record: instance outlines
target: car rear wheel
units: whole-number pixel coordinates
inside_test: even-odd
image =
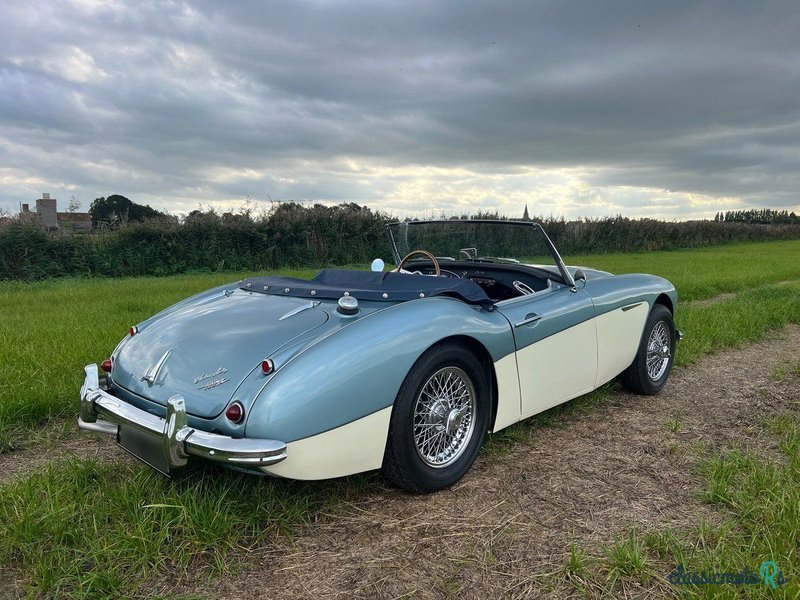
[[[407,490],[422,493],[437,491],[453,484],[467,472],[474,462],[487,429],[490,409],[490,389],[485,370],[477,358],[465,347],[459,344],[445,343],[429,349],[415,364],[407,376],[397,396],[392,415],[383,466],[383,474],[392,484]]]
[[[672,314],[664,305],[656,304],[651,311],[646,322],[638,351],[632,364],[622,374],[621,379],[626,388],[637,394],[650,395],[658,393],[666,383],[672,368],[677,337]]]

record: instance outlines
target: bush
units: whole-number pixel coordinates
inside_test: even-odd
[[[256,218],[249,212],[219,214],[213,211],[193,211],[180,223],[173,219],[157,219],[140,223],[129,223],[88,236],[46,231],[32,224],[13,223],[0,231],[0,280],[31,280],[70,275],[122,276],[165,275],[194,271],[260,271],[282,267],[364,264],[378,255],[388,259],[391,254],[385,231],[385,224],[397,219],[355,204],[304,207],[295,203],[285,203]],[[757,225],[741,222],[699,221],[678,222],[614,217],[567,222],[562,219],[543,219],[542,224],[562,254],[651,251],[716,245],[726,243],[800,238],[800,225]],[[497,213],[477,213],[476,218],[502,219]]]

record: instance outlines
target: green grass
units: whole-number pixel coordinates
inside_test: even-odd
[[[679,306],[675,324],[687,335],[679,346],[676,358],[677,365],[690,364],[705,354],[761,339],[768,331],[783,327],[788,323],[800,323],[800,282],[788,284],[772,284],[741,291],[732,299],[712,304]]]
[[[266,480],[197,465],[170,482],[142,467],[74,460],[58,462],[44,472],[32,474],[0,487],[0,568],[13,568],[26,578],[30,595],[57,597],[136,596],[169,574],[212,574],[229,571],[245,549],[278,536],[286,536],[349,497],[358,497],[382,480],[366,476],[312,484]],[[197,291],[239,278],[239,273],[109,280],[63,280],[29,284],[7,283],[0,285],[0,452],[16,444],[13,429],[31,426],[75,417],[83,364],[105,359],[130,325]],[[796,547],[800,505],[798,438],[796,422],[784,417],[769,422],[769,430],[780,437],[786,464],[770,463],[746,454],[731,453],[713,458],[706,466],[706,500],[731,513],[731,523],[718,527],[699,525],[689,546],[669,532],[619,538],[607,547],[599,566],[609,581],[649,577],[651,560],[680,556],[693,566],[733,564],[765,555],[789,558],[786,566],[797,578]],[[680,304],[676,322],[687,334],[678,351],[678,364],[689,364],[704,354],[758,339],[773,329],[800,320],[800,242],[777,242],[677,252],[569,258],[570,262],[581,263],[618,272],[650,272],[665,275],[675,283],[682,298],[701,299],[725,292],[736,292],[736,297],[709,305]],[[503,431],[489,440],[483,452],[490,453],[531,440],[539,426],[563,426],[570,411],[588,411],[609,397],[607,387]],[[580,586],[590,566],[586,554],[573,547],[565,571]],[[290,274],[309,277],[314,270]]]
[[[745,566],[757,571],[763,560],[774,560],[788,583],[776,592],[776,597],[797,598],[800,594],[800,557],[797,550],[800,537],[800,438],[797,416],[786,414],[768,418],[768,428],[778,439],[783,460],[771,460],[746,451],[734,450],[713,456],[703,462],[702,469],[706,479],[706,487],[702,494],[705,501],[718,507],[728,517],[718,526],[703,524],[688,539],[687,549],[674,551],[672,556],[676,563],[682,562],[689,571],[739,572]],[[765,587],[759,586],[709,586],[705,589],[694,588],[683,591],[687,597],[764,597]]]
[[[624,577],[635,577],[640,580],[646,580],[649,576],[648,571],[649,561],[644,543],[634,532],[629,535],[615,540],[613,544],[606,546],[604,550],[608,570],[607,579],[611,581]]]
[[[669,279],[678,288],[680,301],[696,300],[777,282],[800,279],[800,241],[781,241],[750,244],[739,244],[700,249],[629,254],[608,254],[589,256],[578,255],[564,257],[566,264],[579,265],[606,270],[616,274],[634,272],[655,274]]]
[[[62,461],[11,485],[0,487],[0,564],[21,566],[31,588],[48,597],[111,597],[144,595],[145,588],[156,583],[159,575],[168,572],[178,577],[195,579],[227,572],[232,554],[279,535],[291,534],[298,525],[306,524],[341,501],[362,494],[374,476],[365,475],[314,484],[245,476],[204,465],[192,467],[172,481],[148,469],[97,463],[93,461]]]
[[[569,574],[578,576],[583,575],[586,571],[588,558],[585,553],[573,544],[570,548],[570,552],[566,566],[566,570]]]

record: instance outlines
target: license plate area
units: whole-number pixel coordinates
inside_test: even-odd
[[[126,424],[119,424],[117,438],[117,444],[134,457],[166,476],[171,477],[170,466],[165,450],[163,434],[158,434]]]

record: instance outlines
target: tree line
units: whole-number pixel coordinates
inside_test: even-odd
[[[720,212],[717,213],[714,220],[718,222],[758,224],[800,224],[800,216],[786,210],[777,210],[765,208],[763,209],[754,209]]]
[[[106,223],[94,235],[77,235],[65,232],[48,232],[34,225],[14,221],[0,228],[0,280],[33,280],[63,276],[121,276],[166,275],[197,271],[263,271],[283,267],[367,264],[377,256],[391,262],[392,256],[386,233],[386,224],[398,220],[392,215],[352,203],[333,206],[274,203],[269,211],[257,213],[251,209],[221,213],[214,210],[195,210],[180,220],[164,214],[154,214],[110,196],[100,203],[93,203],[99,223]],[[538,219],[562,254],[653,251],[708,246],[726,243],[800,238],[800,224],[776,224],[755,225],[751,222],[716,220],[670,222],[651,219],[633,219],[620,216],[567,222],[557,218]],[[477,212],[460,218],[505,219],[497,213]]]

